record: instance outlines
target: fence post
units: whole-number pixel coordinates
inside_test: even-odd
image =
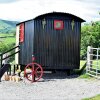
[[[91,68],[92,66],[93,54],[92,56],[93,52],[92,48],[93,47],[89,46],[87,48],[87,68],[88,66],[87,70],[90,70],[90,66]]]
[[[14,64],[13,75],[15,75],[15,66]]]
[[[97,59],[96,66],[96,77],[98,74],[98,64],[99,66],[98,61],[99,56],[98,58],[99,54],[99,49],[97,47],[97,54],[96,61]]]
[[[3,55],[1,53],[0,57],[1,55],[0,67],[2,67],[2,63]]]

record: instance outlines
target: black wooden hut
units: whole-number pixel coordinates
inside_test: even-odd
[[[38,16],[35,18],[34,19],[19,23],[18,25],[17,23],[16,40],[16,45],[20,45],[20,52],[18,57],[17,55],[17,63],[21,65],[27,65],[27,64],[32,62],[32,55],[34,55],[36,59],[36,62],[42,65],[44,69],[48,69],[49,70],[54,69],[58,70],[74,69],[78,69],[80,65],[80,46],[81,26],[81,22],[84,22],[84,20],[74,15],[67,13],[55,12],[51,12],[53,13],[48,13]]]

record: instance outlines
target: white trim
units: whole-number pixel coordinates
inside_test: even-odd
[[[19,24],[16,28],[16,46],[20,45],[19,44]],[[17,54],[19,53],[15,54],[15,64],[18,64],[19,62],[19,54]],[[19,49],[17,47],[15,51],[17,52]]]

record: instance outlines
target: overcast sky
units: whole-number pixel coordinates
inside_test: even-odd
[[[99,16],[100,8],[100,0],[0,0],[0,18],[3,19],[9,20],[22,21],[26,20],[31,19],[41,14],[55,11],[62,12],[70,13],[80,17],[87,21],[88,22],[93,21],[100,20],[100,14]]]

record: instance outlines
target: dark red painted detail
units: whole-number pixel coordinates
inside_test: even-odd
[[[43,74],[43,70],[42,66],[38,64],[33,62],[33,63],[28,64],[25,68],[24,71],[24,75],[28,80],[32,82],[36,82],[40,80],[41,77],[42,79]],[[27,71],[28,70],[30,71]]]
[[[39,79],[43,76],[43,69],[41,65],[37,63],[34,62],[35,58],[33,54],[32,56],[32,63],[28,64],[25,68],[24,71],[24,75],[28,80],[32,82],[36,82],[40,80]],[[27,72],[27,70],[28,70],[28,71]]]
[[[24,23],[22,23],[23,24],[20,24],[19,31],[20,35],[19,33],[19,40],[20,42],[24,42]]]
[[[54,29],[58,30],[62,30],[64,27],[64,22],[61,20],[54,20]]]

